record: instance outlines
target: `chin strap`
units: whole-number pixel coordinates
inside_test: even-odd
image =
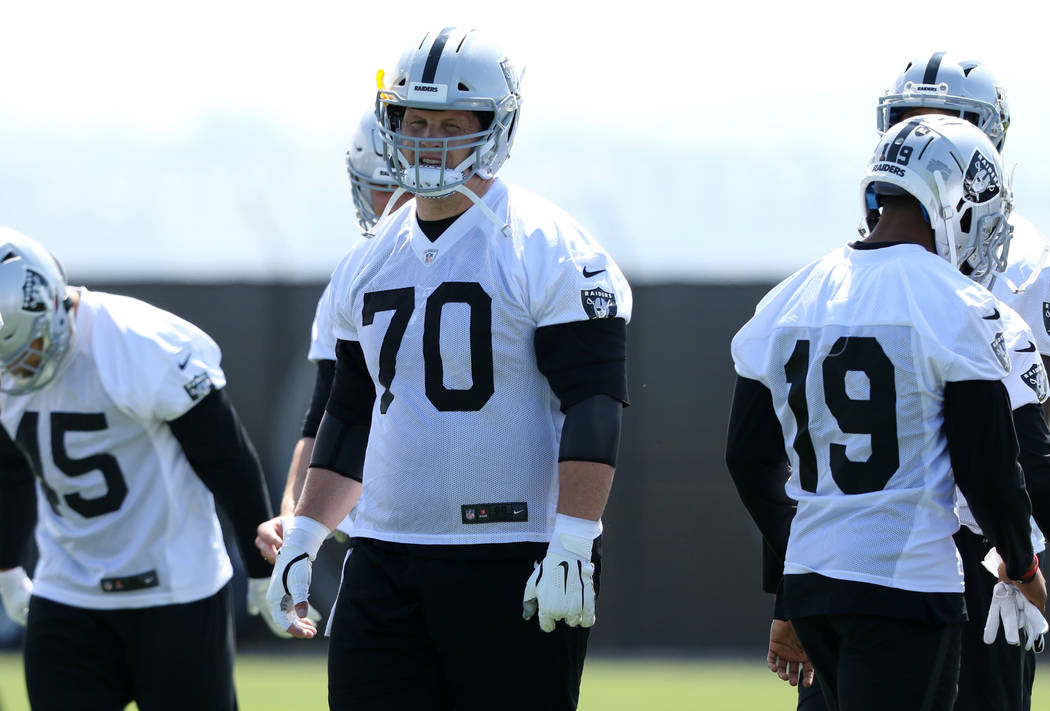
[[[949,220],[954,212],[951,207],[943,204],[943,198],[947,192],[945,183],[939,171],[934,170],[933,175],[937,190],[937,200],[941,205],[939,211],[939,216],[944,226],[944,231],[948,242],[949,260],[953,267],[959,268],[957,248],[955,241],[954,229],[949,226]]]
[[[372,238],[375,234],[375,229],[390,213],[400,197],[408,192],[404,187],[399,186],[393,193],[387,202],[385,207],[382,213],[373,225],[366,231],[362,234],[366,238]]]
[[[489,220],[493,222],[505,237],[510,238],[512,235],[512,229],[510,224],[504,222],[472,191],[463,184],[455,186],[454,191],[464,195],[470,199],[486,216]]]

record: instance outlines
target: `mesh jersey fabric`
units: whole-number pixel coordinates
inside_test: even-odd
[[[232,568],[223,541],[212,494],[193,470],[167,423],[185,413],[213,389],[225,386],[219,348],[205,333],[180,318],[135,299],[82,289],[75,321],[75,342],[60,373],[45,388],[19,396],[4,395],[0,422],[38,466],[36,541],[40,555],[34,575],[34,594],[63,604],[92,609],[135,608],[195,601],[214,594],[232,577]],[[134,577],[142,587],[124,587]]]
[[[731,342],[736,372],[770,388],[792,469],[785,492],[798,502],[787,549],[784,574],[818,573],[830,577],[922,592],[960,592],[964,584],[952,535],[960,525],[954,510],[954,486],[943,426],[943,394],[946,381],[1001,380],[1009,369],[997,300],[986,290],[957,272],[944,260],[917,245],[905,244],[870,250],[842,247],[798,271],[769,292]]]
[[[547,381],[537,368],[533,339],[538,327],[596,318],[631,318],[632,296],[626,280],[608,253],[568,215],[539,197],[495,179],[482,200],[513,229],[507,237],[474,205],[432,243],[417,225],[414,201],[382,222],[375,237],[357,244],[333,273],[331,298],[334,333],[339,340],[359,341],[377,392],[363,474],[363,493],[354,518],[354,535],[401,543],[470,544],[550,540],[558,491],[557,454],[563,415]]]

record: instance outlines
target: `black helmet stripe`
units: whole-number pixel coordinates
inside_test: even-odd
[[[446,44],[454,28],[450,27],[446,27],[438,35],[430,49],[421,79],[422,83],[433,83],[436,74],[437,66]]]
[[[901,130],[894,139],[884,160],[891,162],[896,162],[901,148],[909,134],[921,123],[921,118],[914,118],[907,123]]]
[[[926,67],[923,79],[923,84],[932,84],[936,83],[936,79],[942,59],[945,53],[946,52],[937,52],[932,55]]]

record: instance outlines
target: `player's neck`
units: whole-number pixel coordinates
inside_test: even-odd
[[[912,243],[923,247],[931,252],[936,253],[932,231],[930,227],[922,218],[911,213],[886,210],[880,217],[875,229],[862,242],[866,244],[885,243]]]
[[[434,221],[446,219],[461,214],[470,208],[473,204],[469,197],[459,192],[455,192],[447,196],[436,198],[417,197],[416,202],[416,212],[419,219],[429,221]],[[472,191],[479,198],[485,195],[493,183],[493,180],[483,180],[477,176],[473,176],[466,182],[465,187]]]

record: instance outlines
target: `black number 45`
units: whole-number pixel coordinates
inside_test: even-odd
[[[128,494],[127,485],[118,462],[112,454],[101,453],[78,459],[70,458],[65,447],[65,436],[67,432],[88,432],[105,430],[108,426],[104,413],[86,413],[54,412],[50,414],[51,454],[56,467],[69,477],[78,477],[94,471],[100,471],[108,488],[102,497],[86,498],[77,492],[61,497],[70,508],[86,518],[96,517],[118,510]],[[29,457],[50,505],[55,514],[61,516],[58,493],[43,478],[38,435],[39,412],[26,411],[19,423],[15,439]]]
[[[882,490],[899,467],[899,450],[896,413],[896,395],[893,365],[876,339],[871,337],[840,337],[822,362],[824,401],[827,410],[836,420],[839,430],[846,434],[868,434],[871,439],[871,456],[865,461],[854,461],[847,457],[845,444],[829,443],[829,460],[832,477],[839,488],[846,494],[867,493]],[[804,490],[815,493],[817,489],[817,469],[816,456],[809,430],[810,420],[806,389],[809,366],[810,341],[798,340],[785,366],[786,379],[789,384],[788,403],[797,424],[797,432],[792,446],[799,458],[800,484]],[[869,382],[869,399],[853,399],[846,392],[846,374],[851,371],[864,373]]]

